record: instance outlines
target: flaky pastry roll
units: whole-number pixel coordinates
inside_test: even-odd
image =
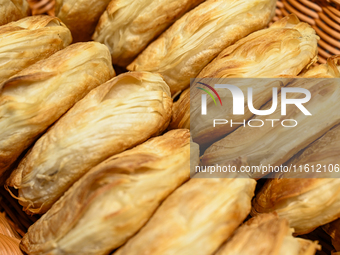
[[[253,196],[256,183],[254,180],[245,178],[193,178],[173,192],[161,205],[149,221],[142,229],[113,255],[166,255],[170,254],[185,255],[191,254],[200,255],[212,255],[222,243],[231,236],[235,229],[239,226],[249,213],[251,200]]]
[[[316,66],[312,68],[302,75],[303,78],[340,78],[340,55],[334,55],[336,56],[329,57],[326,64],[321,64]]]
[[[286,105],[286,115],[281,115],[281,98],[279,94],[277,101],[277,107],[273,114],[252,117],[253,125],[259,125],[262,120],[263,126],[256,128],[248,125],[242,126],[224,138],[216,142],[207,149],[202,157],[202,165],[216,165],[214,164],[241,166],[261,166],[270,164],[272,166],[279,166],[288,160],[299,151],[318,138],[334,126],[340,122],[340,114],[339,110],[340,104],[340,88],[338,79],[296,79],[287,87],[294,87],[306,89],[311,93],[311,99],[303,105],[311,115],[306,115],[293,104]],[[291,99],[303,97],[302,93],[287,93],[287,98]],[[260,171],[251,173],[252,178],[259,178],[267,174]],[[272,106],[272,100],[260,109],[270,109]],[[292,118],[296,122],[291,121]]]
[[[26,0],[0,0],[0,7],[1,5],[0,12],[0,26],[1,26],[10,22],[18,20],[28,16],[30,13],[30,9],[28,4]]]
[[[0,174],[7,170],[24,150],[29,146],[53,123],[79,100],[85,96],[89,91],[113,77],[115,73],[112,67],[110,55],[106,46],[96,42],[89,42],[76,44],[69,46],[46,59],[38,62],[25,69],[10,79],[3,83],[3,87],[0,92]]]
[[[190,82],[190,78],[194,78],[206,65],[224,49],[238,40],[252,32],[265,27],[271,19],[274,14],[276,1],[272,0],[207,0],[178,20],[156,40],[152,43],[128,66],[128,70],[139,70],[157,72],[163,75],[173,95],[189,86]]]
[[[219,250],[215,255],[229,255],[242,254],[265,255],[314,255],[317,249],[321,247],[315,242],[300,238],[296,238],[292,237],[293,229],[289,228],[288,220],[280,218],[275,214],[261,214],[249,220],[236,230],[234,234]]]
[[[300,21],[295,14],[291,14],[274,23],[268,28],[255,32],[240,40],[220,53],[214,60],[201,71],[197,77],[201,78],[212,77],[225,78],[242,77],[246,78],[251,77],[267,77],[296,76],[305,68],[316,62],[317,58],[317,43],[319,39],[314,29],[308,24]]]
[[[62,22],[70,29],[73,38],[73,42],[82,42],[89,41],[94,31],[98,21],[100,17],[110,2],[110,0],[56,0],[55,5],[55,16],[62,20]]]
[[[275,176],[280,178],[268,180],[256,196],[253,202],[253,214],[272,212],[276,212],[279,216],[287,219],[297,235],[308,233],[320,226],[330,222],[340,217],[340,198],[339,157],[340,149],[339,145],[340,139],[340,126],[338,125],[306,148],[303,152],[298,154],[286,163],[289,167],[291,165],[302,166],[303,171],[298,170],[279,174]],[[333,171],[328,173],[329,165],[333,166]],[[336,177],[334,178],[321,178],[323,177]],[[326,166],[326,174],[324,167]]]
[[[24,237],[20,247],[29,254],[48,254],[52,255],[67,254],[81,254],[94,255],[107,254],[124,243],[142,227],[160,204],[171,192],[189,178],[190,146],[190,134],[188,130],[172,130],[162,136],[153,138],[138,146],[108,159],[91,170],[69,189],[61,199],[53,205],[51,209],[29,228],[28,232]],[[198,154],[194,156],[198,162]]]
[[[194,88],[197,87],[205,87],[197,83],[197,82],[206,78],[217,78],[222,79],[215,84],[221,83],[225,83],[225,78],[242,78],[277,77],[296,76],[307,66],[313,63],[316,59],[318,38],[313,29],[307,24],[299,21],[296,16],[293,14],[276,22],[269,28],[255,32],[240,40],[226,49],[200,72],[192,85],[193,90],[191,96],[191,117],[192,124],[191,129],[193,138],[197,143],[204,144],[212,143],[220,138],[236,129],[239,125],[227,126],[220,126],[212,127],[211,122],[205,122],[201,115],[201,97],[202,91]],[[245,115],[239,116],[232,116],[231,112],[233,101],[230,93],[226,93],[224,89],[216,89],[221,97],[225,111],[215,111],[220,115],[213,117],[216,119],[228,119],[232,117],[235,122],[241,122],[245,119],[249,119],[253,115],[250,111],[246,110]],[[258,81],[254,82],[263,84],[254,89],[255,107],[257,109],[270,100],[272,96],[270,86],[264,84],[266,80]],[[178,108],[182,116],[190,115],[190,107],[185,105],[188,100],[189,102],[190,92],[178,104]],[[243,85],[239,83],[239,89],[240,87],[245,95],[250,82],[245,80]],[[208,100],[209,110],[214,103]],[[184,121],[178,118],[177,122]],[[247,103],[247,97],[244,102]],[[277,86],[279,91],[280,86]]]
[[[68,28],[57,18],[46,16],[32,16],[16,21],[0,27],[0,90],[1,88],[1,83],[13,75],[42,59],[45,59],[57,51],[63,49],[72,42],[71,34]]]
[[[167,126],[170,120],[172,103],[170,96],[169,88],[160,75],[144,72],[132,72],[119,75],[91,91],[86,97],[81,100],[71,109],[39,139],[21,162],[8,181],[8,185],[19,190],[18,200],[27,213],[45,213],[59,197],[77,180],[93,167],[109,157],[143,142],[152,136],[160,134]],[[101,46],[106,48],[105,44]]]
[[[121,66],[126,66],[131,63],[138,54],[154,39],[170,25],[186,12],[205,0],[175,0],[171,1],[163,0],[145,0],[141,1],[129,0],[112,0],[101,17],[92,38],[96,41],[103,43],[109,47],[112,57],[112,63]]]

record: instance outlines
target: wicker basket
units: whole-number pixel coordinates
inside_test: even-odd
[[[320,37],[319,46],[319,63],[326,63],[326,59],[331,56],[340,54],[340,0],[278,0],[277,4],[276,15],[272,21],[276,21],[285,16],[291,13],[295,13],[299,18],[301,20],[310,24],[315,30]],[[35,222],[38,218],[37,216],[32,217],[25,214],[18,202],[14,199],[1,186],[0,191],[0,212],[4,212],[10,225],[22,236],[23,236],[29,226]],[[45,14],[54,16],[55,10],[54,11],[55,0],[27,0],[32,10],[32,15],[38,15]],[[333,248],[330,244],[329,236],[327,235],[319,228],[306,236],[307,238],[321,241],[324,249],[316,254],[330,254]]]
[[[340,0],[280,0],[279,2],[278,0],[275,20],[294,12],[299,18],[302,21],[309,23],[315,30],[320,37],[319,46],[319,63],[326,63],[326,59],[331,56],[340,54]]]

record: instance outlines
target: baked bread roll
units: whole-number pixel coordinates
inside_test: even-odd
[[[211,121],[205,121],[206,117],[201,116],[201,99],[202,91],[195,88],[198,87],[205,88],[196,82],[203,82],[208,84],[213,87],[219,83],[226,84],[226,78],[248,78],[297,76],[303,69],[316,61],[317,53],[317,45],[318,37],[315,33],[314,29],[307,24],[299,21],[296,16],[292,14],[276,22],[269,28],[255,32],[240,40],[226,49],[216,58],[202,70],[192,85],[191,106],[191,119],[192,123],[191,130],[194,141],[200,144],[210,144],[236,129],[240,125],[226,126],[228,125],[212,127]],[[235,122],[241,122],[245,119],[249,119],[253,115],[247,108],[244,116],[231,116],[231,111],[233,103],[230,93],[226,93],[224,89],[216,89],[221,97],[225,111],[209,111],[209,119],[228,119],[232,117]],[[270,81],[265,79],[261,80],[258,79],[256,83],[263,83],[254,88],[254,97],[256,101],[253,106],[258,109],[272,98],[272,93],[270,87]],[[178,108],[182,112],[186,109],[187,113],[181,116],[190,115],[190,107],[186,107],[183,103],[179,102]],[[245,95],[250,83],[245,80],[244,85],[240,84],[239,85]],[[209,99],[207,109],[212,109],[214,102]],[[188,99],[182,99],[183,102],[189,101],[190,93],[185,95]],[[209,82],[212,77],[217,78],[215,83]],[[280,89],[276,83],[271,83],[274,85]],[[247,103],[247,97],[244,102]],[[216,116],[212,116],[213,112]]]
[[[292,235],[293,230],[289,228],[288,220],[280,218],[275,214],[261,214],[249,220],[236,230],[233,236],[219,250],[215,255],[229,255],[242,254],[265,255],[314,255],[317,249],[322,248],[315,242],[300,238],[294,238]]]
[[[312,27],[306,23],[300,22],[294,13],[276,22],[269,28],[255,32],[244,38],[226,49],[199,73],[198,78],[207,78],[211,77],[222,78],[241,78],[276,77],[295,76],[299,74],[304,68],[309,66],[317,60],[317,47],[318,37]],[[236,129],[240,125],[212,127],[211,122],[203,122],[200,110],[201,91],[197,90],[192,97],[192,105],[198,106],[192,109],[192,129],[193,139],[201,144],[205,144],[213,142]],[[272,96],[271,89],[266,86],[260,86],[255,90],[254,88],[254,98],[257,98],[255,108],[257,109],[270,100]],[[215,119],[227,119],[232,118],[236,122],[241,122],[245,119],[248,120],[253,114],[247,109],[244,116],[232,116],[229,110],[227,115],[221,111],[217,111],[218,116],[214,116]],[[233,100],[230,93],[221,92],[221,100],[223,100],[224,108],[232,109]],[[245,86],[240,86],[245,95],[250,82],[245,82]],[[247,103],[247,97],[244,102]]]
[[[0,26],[1,26],[10,22],[18,20],[28,16],[30,13],[30,9],[28,4],[26,0],[0,0],[0,7],[1,5],[0,12]]]
[[[302,75],[303,78],[340,78],[340,55],[334,55],[336,56],[329,57],[326,64],[322,64],[314,67],[312,68]]]
[[[71,43],[72,39],[70,32],[63,23],[61,23],[59,19],[48,16],[31,16],[8,24],[0,27],[0,89],[1,87],[1,83],[13,75],[42,59],[45,59],[57,51],[62,49]]]
[[[314,29],[308,24],[300,21],[295,14],[291,14],[274,23],[268,28],[255,32],[240,40],[220,53],[216,58],[199,73],[198,78],[214,77],[218,78],[251,77],[274,77],[295,76],[299,74],[303,69],[308,67],[317,61],[317,43],[319,39]]]
[[[92,89],[103,83],[115,75],[112,66],[109,52],[106,46],[96,42],[83,43],[74,44],[58,52],[46,59],[38,62],[22,71],[10,79],[3,83],[3,87],[0,93],[0,174],[3,174],[25,149],[29,146],[53,123],[79,100],[82,98]]]
[[[154,1],[150,0],[137,1],[131,0],[112,0],[101,17],[92,38],[96,41],[103,43],[110,49],[113,64],[125,67],[132,62],[137,55],[154,39],[170,25],[186,12],[205,0],[175,0],[171,1],[163,0],[158,0]]]
[[[91,170],[68,190],[62,198],[44,215],[34,224],[30,227],[21,244],[21,248],[29,254],[81,254],[94,255],[107,254],[124,243],[142,227],[152,215],[155,210],[166,197],[183,182],[189,178],[190,146],[190,134],[188,130],[173,130],[162,136],[151,139],[141,145],[110,158]],[[198,153],[195,159],[198,163]]]
[[[274,113],[268,115],[256,116],[251,120],[256,120],[252,125],[260,125],[262,120],[263,126],[259,128],[250,127],[249,125],[242,126],[224,138],[216,142],[207,149],[202,157],[202,164],[207,166],[216,164],[229,166],[229,164],[237,167],[244,166],[279,166],[288,160],[299,151],[321,136],[334,126],[340,122],[340,115],[339,111],[340,103],[339,99],[340,95],[340,87],[337,79],[296,79],[288,86],[307,89],[311,94],[311,99],[303,105],[311,115],[306,115],[293,104],[286,105],[286,115],[281,115],[281,98],[279,94],[277,101],[278,103]],[[254,178],[260,178],[269,172],[256,171],[249,174]],[[303,97],[302,93],[287,93],[287,99]],[[272,101],[269,101],[262,109],[268,109],[272,107]],[[286,127],[284,126],[295,126],[296,127]],[[289,121],[291,119],[297,122]],[[266,121],[268,120],[277,120],[275,121]]]
[[[55,5],[55,16],[62,20],[62,22],[70,29],[73,38],[73,42],[82,42],[89,41],[94,31],[98,21],[100,17],[110,2],[110,0],[99,0],[101,1],[93,0],[56,0]]]
[[[254,180],[245,178],[201,178],[193,178],[176,190],[165,200],[145,226],[123,246],[113,255],[139,255],[143,254],[154,255],[163,255],[167,254],[186,255],[190,254],[201,255],[212,255],[222,243],[231,236],[235,229],[239,226],[249,213],[251,200],[253,196],[256,183]]]
[[[170,96],[169,88],[160,75],[144,72],[133,72],[120,75],[93,90],[70,110],[39,139],[21,162],[8,181],[8,185],[19,190],[18,200],[27,213],[45,213],[52,205],[72,184],[93,167],[109,157],[143,142],[152,136],[160,134],[167,126],[170,120],[172,103]]]
[[[171,122],[169,126],[171,129],[182,128],[190,129],[190,87],[182,92],[178,101],[173,104],[172,115],[172,117]]]
[[[295,229],[295,234],[298,235],[308,233],[320,226],[330,222],[340,217],[340,184],[339,171],[325,172],[323,166],[326,165],[327,169],[330,164],[339,169],[339,158],[340,148],[339,144],[340,140],[340,126],[338,125],[308,147],[303,152],[298,154],[286,163],[286,165],[308,167],[309,172],[296,170],[286,173],[277,174],[278,179],[272,179],[266,182],[253,201],[253,214],[272,212],[276,212],[279,216],[287,219],[291,227]]]
[[[127,68],[129,70],[139,70],[155,72],[162,74],[165,80],[170,87],[172,95],[188,87],[190,83],[190,78],[194,78],[203,68],[225,48],[252,32],[265,27],[274,15],[275,9],[276,1],[272,0],[208,0],[186,14],[178,20],[156,40],[147,47]]]

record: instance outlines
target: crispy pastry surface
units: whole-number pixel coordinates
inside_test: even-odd
[[[34,16],[22,19],[18,21],[7,24],[0,27],[0,88],[2,87],[1,83],[25,68],[40,60],[48,57],[57,51],[62,49],[71,43],[72,39],[69,29],[57,18],[46,16]]]
[[[275,214],[263,214],[253,217],[236,230],[232,237],[220,248],[216,255],[254,254],[255,255],[315,255],[316,250],[320,248],[318,244],[309,240],[298,238],[294,238],[292,235],[293,229],[289,228],[288,220],[280,218]]]
[[[170,87],[172,95],[188,87],[190,83],[190,78],[195,78],[203,68],[224,49],[238,40],[252,32],[265,27],[271,19],[274,14],[276,1],[272,0],[208,0],[186,14],[178,20],[156,40],[152,43],[128,66],[128,70],[141,70],[161,73]]]
[[[77,180],[93,167],[109,157],[143,142],[152,136],[160,134],[167,126],[170,120],[172,103],[170,96],[169,88],[160,75],[146,72],[132,72],[119,75],[91,91],[86,97],[81,100],[50,128],[35,144],[12,174],[8,181],[9,186],[19,189],[19,202],[24,206],[24,210],[29,213],[45,213],[57,199]]]
[[[102,15],[96,28],[93,38],[94,40],[105,44],[110,50],[113,63],[124,67],[131,63],[134,59],[146,46],[169,26],[186,12],[202,2],[204,0],[174,0],[169,2],[168,0],[144,0],[140,1],[132,0],[112,0],[106,10]]]
[[[308,233],[320,226],[330,222],[340,217],[339,206],[340,208],[340,181],[339,174],[334,171],[321,176],[322,177],[338,177],[336,178],[320,178],[320,174],[316,172],[317,168],[315,166],[313,174],[311,166],[323,165],[338,164],[340,150],[339,146],[340,138],[340,126],[338,125],[306,148],[303,152],[298,154],[288,161],[287,165],[302,165],[309,164],[310,168],[309,174],[304,172],[302,173],[297,172],[285,173],[277,175],[278,179],[273,179],[266,182],[264,186],[257,195],[253,202],[253,214],[269,212],[275,212],[281,217],[288,219],[290,226],[294,228],[296,234],[301,234]],[[323,169],[318,171],[324,171]]]
[[[340,78],[340,55],[335,55],[327,59],[327,63],[316,66],[312,68],[302,75],[303,78]]]
[[[242,165],[256,166],[265,165],[281,165],[292,157],[299,151],[321,136],[334,126],[340,121],[340,115],[339,111],[340,103],[339,99],[340,95],[340,88],[338,79],[296,79],[288,86],[308,89],[311,94],[311,98],[304,106],[312,115],[305,115],[293,104],[287,106],[287,115],[281,115],[281,97],[278,98],[278,104],[274,113],[269,115],[256,116],[252,119],[266,123],[261,128],[255,129],[247,125],[239,128],[224,138],[216,142],[207,149],[202,157],[202,161],[203,165],[213,165],[217,163],[221,165],[226,165],[230,164],[238,167]],[[282,126],[281,121],[286,119],[292,119],[296,120],[298,124],[293,128],[289,128]],[[297,98],[302,95],[298,93],[287,93],[287,98]],[[263,173],[256,172],[251,175],[254,178],[259,178],[263,176]],[[271,100],[261,109],[268,109],[273,105]],[[284,125],[294,125],[288,121]],[[277,121],[266,121],[266,119]],[[256,123],[252,125],[261,125]]]
[[[5,216],[5,213],[0,213],[0,250],[1,254],[8,255],[22,255],[22,253],[19,247],[20,239],[21,238],[12,228],[8,222]]]
[[[33,143],[45,130],[78,101],[82,98],[92,89],[105,82],[115,75],[112,67],[110,55],[106,46],[96,42],[88,42],[71,45],[47,58],[36,63],[25,69],[5,82],[0,92],[0,174],[3,174],[25,149]]]
[[[251,77],[275,77],[296,76],[305,68],[317,61],[317,43],[319,38],[316,34],[315,30],[308,24],[300,21],[294,13],[274,23],[268,28],[255,32],[240,40],[220,53],[216,58],[199,73],[198,77],[201,78],[209,77],[224,78],[242,77],[246,78]]]
[[[142,227],[160,204],[174,189],[189,178],[190,146],[190,134],[188,130],[180,129],[169,132],[162,136],[154,138],[132,149],[116,155],[103,162],[91,170],[70,188],[60,200],[56,202],[50,210],[28,230],[21,243],[21,248],[29,254],[48,254],[52,255],[71,254],[81,254],[94,255],[105,254],[121,245]],[[198,152],[195,157],[198,163]]]
[[[30,13],[30,9],[28,4],[26,0],[0,0],[0,7],[1,5],[0,12],[0,26],[1,26],[10,22],[18,20],[28,16]]]
[[[195,81],[198,82],[205,78],[217,78],[222,80],[219,83],[226,83],[222,79],[229,78],[254,78],[265,77],[269,78],[276,77],[296,76],[307,66],[314,62],[317,54],[317,44],[318,38],[313,29],[307,24],[299,21],[295,15],[290,15],[276,22],[269,28],[255,32],[237,42],[226,49],[216,58],[202,70]],[[201,97],[202,91],[194,88],[203,86],[196,83],[192,87],[191,101],[191,116],[192,125],[191,129],[193,138],[197,143],[204,144],[211,143],[236,129],[238,125],[229,126],[223,125],[212,127],[211,122],[205,122],[201,115]],[[216,89],[221,97],[225,111],[215,111],[220,115],[213,118],[218,119],[228,119],[232,117],[235,122],[241,122],[245,119],[251,118],[252,114],[248,109],[243,116],[231,116],[231,112],[233,101],[230,93],[226,93],[224,89]],[[273,84],[264,85],[265,79],[260,82],[261,86],[254,88],[255,108],[257,109],[270,100],[272,96],[270,87],[274,85],[280,89],[280,86]],[[189,118],[190,112],[190,93],[183,94],[177,105],[178,113],[174,112],[175,124],[183,121],[190,122]],[[245,94],[250,83],[245,81],[245,84],[238,84]],[[214,103],[208,100],[208,104],[207,108],[211,109]],[[244,102],[247,103],[247,97]],[[184,116],[183,120],[180,116]]]
[[[227,239],[246,217],[249,213],[251,200],[253,196],[256,182],[254,180],[245,178],[193,178],[176,190],[166,199],[146,225],[142,228],[140,232],[132,238],[113,255],[166,255],[171,254],[184,255],[190,254],[201,255],[208,255],[213,254],[222,243]]]
[[[100,17],[110,2],[110,0],[56,0],[55,7],[55,16],[61,19],[64,24],[70,29],[73,38],[73,42],[82,42],[89,41],[94,31],[98,21]]]

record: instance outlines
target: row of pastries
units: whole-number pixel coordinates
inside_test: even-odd
[[[322,248],[318,243],[295,236],[308,233],[321,226],[331,235],[335,249],[339,249],[340,183],[335,177],[295,179],[287,173],[266,181],[263,187],[256,189],[257,181],[262,175],[241,178],[236,175],[231,178],[208,178],[203,172],[190,179],[190,165],[229,164],[240,166],[256,164],[337,164],[340,138],[339,116],[340,88],[337,79],[312,79],[308,82],[291,78],[340,78],[340,56],[333,56],[323,65],[316,64],[318,37],[313,28],[292,14],[267,27],[275,12],[276,0],[118,0],[104,1],[82,0],[56,0],[56,16],[29,16],[30,11],[25,1],[1,0],[0,37],[0,182],[29,215],[42,215],[28,230],[20,242],[20,249],[28,255],[99,254],[130,255],[225,255],[229,254],[310,255]],[[305,126],[287,130],[277,125],[273,130],[261,129],[255,134],[250,128],[237,129],[237,126],[211,131],[211,126],[200,119],[200,94],[197,90],[190,92],[190,78],[196,77],[202,81],[207,78],[285,78],[280,86],[308,88],[313,94],[307,108],[313,109],[313,118],[308,118],[296,111],[288,110],[290,117],[306,122]],[[277,84],[263,79],[253,91],[259,98],[253,106],[264,109],[270,107],[272,95],[268,91]],[[113,64],[130,70],[116,76]],[[232,107],[231,95],[222,93],[220,97]],[[14,236],[15,251],[20,255],[18,236]],[[280,106],[269,118],[280,118]],[[245,118],[262,119],[246,111]],[[293,132],[298,139],[287,143]],[[240,83],[240,87],[244,92],[248,84]],[[325,101],[325,108],[317,107]],[[5,243],[0,235],[0,246]],[[200,152],[208,144],[208,149]]]

